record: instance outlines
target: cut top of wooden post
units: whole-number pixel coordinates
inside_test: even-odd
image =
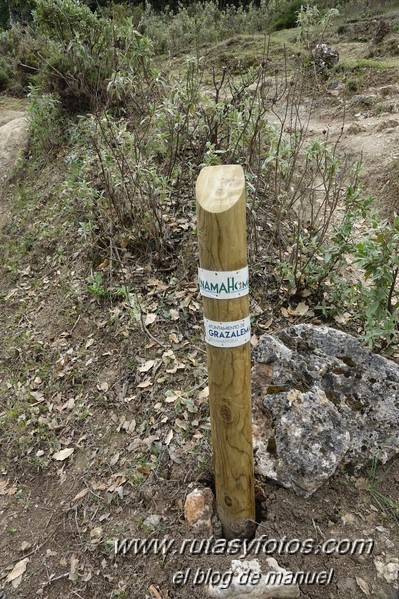
[[[228,210],[238,202],[245,190],[245,179],[243,170],[240,165],[224,165],[207,167],[202,169],[197,180],[196,188],[197,200],[200,206],[206,211],[214,214],[224,212]]]
[[[200,268],[218,271],[230,271],[243,268],[247,265],[246,220],[245,180],[243,168],[238,165],[222,165],[203,168],[198,177],[196,186],[197,208],[197,225],[200,255]]]

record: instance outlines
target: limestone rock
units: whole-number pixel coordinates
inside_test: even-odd
[[[21,157],[22,152],[26,148],[28,141],[28,130],[29,126],[26,117],[20,112],[10,112],[13,119],[5,124],[0,120],[0,185],[2,185],[12,174]]]
[[[383,130],[396,128],[399,124],[399,123],[397,120],[393,119],[390,119],[386,121],[382,121],[379,125],[378,124],[377,131],[383,131]]]
[[[365,126],[358,123],[353,123],[348,127],[347,132],[348,134],[352,135],[356,135],[363,132],[367,131],[367,128]]]
[[[378,100],[378,96],[375,94],[357,94],[352,97],[352,104],[357,105],[359,105],[366,108],[370,108],[375,105]]]
[[[323,72],[329,70],[336,64],[338,64],[339,60],[339,52],[326,44],[322,43],[316,45],[313,51],[313,56],[315,67],[318,72]]]
[[[245,561],[237,560],[232,560],[230,569],[224,575],[218,584],[210,584],[208,587],[208,595],[213,598],[228,599],[265,599],[296,598],[300,597],[300,590],[298,584],[290,584],[291,573],[280,567],[274,558],[268,558],[266,561],[268,565],[268,571],[262,574],[261,565],[257,559]]]
[[[161,521],[161,516],[156,514],[154,514],[149,516],[143,521],[143,525],[149,528],[153,528],[155,529],[160,525]]]
[[[260,391],[265,409],[271,416],[275,433],[274,443],[269,443],[269,451],[264,443],[259,443],[255,456],[258,470],[286,486],[291,487],[299,494],[307,496],[316,490],[335,470],[340,463],[350,463],[356,468],[364,466],[371,458],[377,457],[383,464],[399,451],[399,365],[364,348],[357,338],[326,326],[318,327],[305,324],[290,327],[273,336],[263,334],[255,350],[255,368],[254,379],[262,381]],[[256,376],[257,369],[263,371],[267,366],[269,375],[267,380]]]
[[[387,557],[385,563],[382,558],[374,558],[374,564],[376,568],[378,577],[383,578],[389,583],[396,583],[399,577],[399,558],[390,558],[391,562]]]
[[[350,436],[337,409],[327,398],[323,390],[317,389],[303,393],[297,390],[265,396],[264,407],[272,413],[273,420],[279,422],[276,426],[275,439],[277,456],[275,466],[275,476],[271,476],[267,470],[262,472],[262,452],[258,452],[259,468],[260,473],[275,479],[287,487],[293,488],[298,495],[309,496],[327,480],[335,471],[350,446]]]

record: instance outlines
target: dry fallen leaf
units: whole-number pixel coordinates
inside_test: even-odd
[[[122,486],[126,481],[126,478],[123,473],[115,473],[115,474],[111,476],[109,483],[111,483],[107,490],[107,491],[111,493],[115,491],[118,487]]]
[[[288,314],[292,316],[302,316],[306,314],[309,310],[309,306],[304,302],[300,302],[295,309],[290,307],[288,307]]]
[[[90,490],[86,488],[81,491],[73,498],[72,502],[75,502],[81,499],[87,495],[89,491]]]
[[[149,586],[149,590],[153,598],[154,599],[164,599],[164,597],[154,585]]]
[[[54,459],[58,461],[62,461],[66,459],[71,456],[74,451],[74,448],[66,448],[54,454],[53,455],[53,459]]]
[[[108,258],[106,258],[102,263],[98,265],[97,269],[99,270],[103,270],[104,269],[108,266],[110,262]]]
[[[177,333],[172,332],[169,336],[170,341],[176,344],[180,343],[182,336],[180,335],[175,334]]]
[[[72,397],[67,401],[65,405],[66,409],[70,411],[74,409],[75,405],[75,398]]]
[[[205,398],[209,397],[209,387],[207,386],[199,393],[198,397],[201,401],[201,399],[207,399]]]
[[[174,434],[173,430],[171,428],[165,438],[165,445],[168,446],[173,438]]]
[[[251,336],[250,343],[252,347],[256,347],[258,344],[259,340],[256,334],[254,334]]]
[[[152,383],[151,379],[147,378],[146,380],[141,383],[137,385],[137,388],[146,388],[150,386],[152,386],[153,383]]]
[[[45,399],[42,393],[38,391],[30,391],[30,395],[38,402],[43,402]]]
[[[273,318],[271,317],[263,323],[258,322],[258,324],[259,328],[264,329],[269,329],[273,322]],[[282,310],[283,312],[283,307]]]
[[[176,418],[175,423],[176,426],[186,431],[188,430],[188,423],[183,420],[179,418]]]
[[[365,595],[370,596],[370,592],[369,588],[368,583],[361,578],[357,576],[356,577],[356,581],[358,585]]]
[[[174,309],[170,309],[170,314],[171,320],[175,321],[179,319],[179,311]]]
[[[120,456],[120,452],[118,452],[112,456],[109,461],[109,464],[112,466],[116,465],[116,464],[119,460]]]
[[[147,360],[143,365],[138,368],[138,371],[143,373],[147,372],[154,366],[155,362],[155,360]]]
[[[104,391],[104,392],[108,391],[109,387],[109,384],[105,381],[103,382],[102,382],[97,385],[97,389],[100,391]]]
[[[8,575],[6,579],[6,582],[10,582],[14,581],[20,577],[22,577],[23,574],[26,570],[27,565],[30,560],[28,559],[30,558],[24,558],[24,559],[18,562],[13,569]]]
[[[150,314],[146,314],[145,319],[145,325],[148,326],[152,324],[156,320],[157,316],[157,314],[155,313],[148,313]]]
[[[73,556],[71,558],[70,572],[69,573],[68,579],[72,581],[77,581],[78,579],[78,574],[79,560]]]
[[[0,481],[0,495],[4,495],[6,494],[5,490],[9,483],[9,479],[7,480]]]
[[[20,551],[24,552],[32,548],[32,544],[26,541],[21,542]]]
[[[137,471],[142,474],[146,476],[147,476],[150,474],[151,470],[149,466],[148,466],[142,465],[144,466],[137,466]]]
[[[173,391],[169,389],[165,393],[166,396],[164,401],[166,402],[164,403],[173,403],[177,399],[182,397],[182,394],[180,390],[174,391]]]
[[[339,324],[348,324],[346,323],[350,320],[351,316],[348,312],[344,312],[344,313],[336,315],[333,317],[335,321]]]
[[[90,538],[92,543],[95,544],[99,543],[101,541],[103,534],[103,528],[99,526],[100,527],[96,527],[90,531]]]
[[[33,381],[32,381],[30,385],[32,389],[36,389],[37,387],[41,385],[42,381],[42,379],[38,376],[37,375]]]

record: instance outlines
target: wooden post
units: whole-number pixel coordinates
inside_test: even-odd
[[[197,180],[196,190],[197,204],[197,224],[200,260],[199,283],[203,301],[209,384],[211,427],[216,494],[217,512],[226,538],[250,538],[256,529],[255,514],[252,433],[250,363],[250,336],[246,228],[246,212],[245,181],[243,169],[236,165],[204,167]]]

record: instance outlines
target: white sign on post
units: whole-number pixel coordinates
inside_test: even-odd
[[[198,278],[201,295],[207,297],[217,299],[232,299],[244,296],[249,293],[249,279],[248,266],[234,271],[212,271],[201,268],[198,269]]]
[[[250,318],[249,316],[243,319],[235,321],[227,322],[214,321],[204,318],[205,330],[205,339],[207,343],[213,346],[227,348],[240,346],[250,341],[251,334],[250,329]]]

